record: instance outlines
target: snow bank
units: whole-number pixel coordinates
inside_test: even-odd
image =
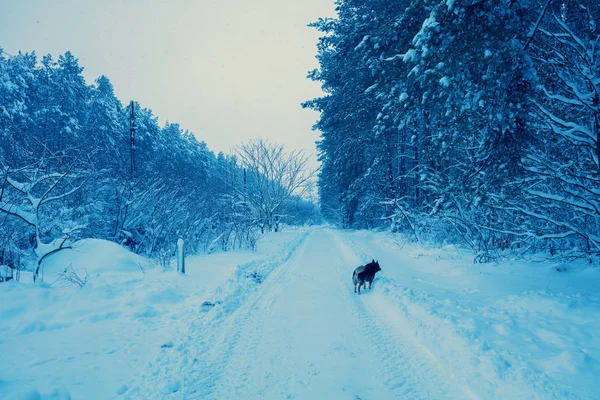
[[[48,284],[49,279],[45,277],[55,278],[62,274],[66,268],[70,267],[78,274],[87,272],[90,276],[98,276],[106,273],[111,274],[116,272],[129,273],[137,273],[150,266],[149,261],[129,251],[118,244],[104,240],[96,239],[84,239],[73,244],[71,249],[67,248],[49,256],[44,260],[40,269],[40,275],[44,275],[44,279]]]

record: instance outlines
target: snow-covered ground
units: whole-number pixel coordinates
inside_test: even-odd
[[[45,262],[43,286],[31,284],[31,275],[22,274],[20,283],[13,281],[0,284],[0,399],[69,399],[107,399],[118,397],[118,392],[126,392],[128,383],[153,363],[161,351],[181,338],[173,337],[211,306],[201,305],[206,301],[215,302],[219,297],[237,288],[234,282],[247,270],[260,270],[252,267],[283,260],[306,235],[307,230],[289,230],[261,238],[256,252],[243,251],[187,257],[186,262],[186,275],[182,276],[172,269],[168,271],[112,243],[98,240],[87,240],[77,243],[72,250],[65,250],[54,255]],[[90,276],[83,288],[58,278],[66,267],[72,267],[79,277]]]
[[[600,271],[582,263],[564,264],[512,262],[493,264],[472,264],[472,254],[453,248],[424,248],[420,245],[400,243],[390,234],[319,228],[270,234],[259,241],[258,251],[213,254],[187,258],[187,276],[153,266],[113,244],[95,240],[86,241],[73,250],[56,254],[44,272],[45,286],[13,282],[0,284],[0,398],[5,399],[283,399],[600,399]],[[382,266],[372,289],[354,295],[351,279],[353,269],[375,257]],[[61,280],[49,285],[70,264],[82,277],[84,265],[90,278],[82,289]]]
[[[581,262],[567,264],[563,263],[508,262],[473,265],[473,255],[452,247],[425,249],[419,245],[398,243],[393,236],[368,232],[339,233],[359,258],[378,257],[384,271],[376,289],[362,300],[371,313],[380,313],[388,324],[386,330],[412,340],[444,370],[456,387],[462,387],[468,397],[484,399],[600,399],[600,318],[600,270]]]

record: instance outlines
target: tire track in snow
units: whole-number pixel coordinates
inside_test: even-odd
[[[196,311],[189,315],[194,318],[187,324],[187,331],[178,333],[180,344],[174,347],[172,342],[168,347],[161,350],[154,365],[148,365],[148,370],[132,383],[132,389],[125,394],[126,399],[168,398],[173,399],[219,399],[213,395],[224,374],[236,346],[241,337],[242,329],[253,314],[257,312],[268,312],[260,308],[260,300],[283,276],[282,266],[286,266],[288,262],[305,244],[306,239],[314,230],[302,234],[290,247],[268,260],[262,259],[238,267],[238,278],[229,283],[229,289],[219,305],[208,312]],[[254,287],[249,287],[247,274],[259,270],[263,275],[264,281]],[[161,381],[162,389],[158,394],[156,385],[150,382]]]
[[[265,322],[268,318],[274,299],[275,288],[283,285],[295,258],[305,250],[305,242],[300,246],[289,259],[268,277],[261,286],[261,291],[249,302],[248,306],[241,307],[236,313],[242,315],[236,319],[231,330],[236,332],[229,342],[229,346],[220,363],[223,370],[217,382],[215,382],[213,395],[215,399],[236,398],[242,398],[247,388],[248,377],[253,366],[252,361],[256,352]],[[233,388],[235,392],[225,391],[223,384]],[[236,360],[238,369],[231,368],[232,360]]]
[[[360,296],[354,293],[350,278],[351,271],[362,262],[354,250],[341,239],[337,233],[332,233],[336,246],[340,249],[339,253],[343,255],[343,262],[337,265],[341,277],[348,280],[348,288],[345,292],[349,302],[355,307],[361,328],[369,339],[382,364],[381,374],[386,378],[384,382],[399,399],[478,399],[467,387],[462,387],[453,381],[453,377],[445,371],[429,351],[414,339],[410,337],[409,329],[410,323],[403,315],[402,310],[394,310],[386,313],[386,321],[373,313],[371,307],[365,306],[365,298],[372,300],[381,295],[368,291],[364,292]],[[378,301],[373,305],[380,306],[381,311],[390,309],[391,305],[384,302]]]
[[[257,286],[257,290],[242,302],[235,310],[227,309],[219,318],[224,318],[233,314],[233,319],[225,322],[225,326],[212,328],[212,334],[214,338],[209,344],[210,352],[199,354],[205,364],[201,369],[193,368],[200,372],[209,371],[209,373],[196,374],[196,378],[188,381],[185,388],[184,393],[189,393],[183,398],[216,399],[223,399],[216,394],[221,388],[222,381],[229,375],[228,371],[233,357],[239,355],[235,352],[241,342],[251,344],[246,347],[242,346],[241,350],[246,354],[239,354],[242,360],[250,360],[256,349],[256,337],[260,334],[265,318],[261,315],[268,314],[269,308],[264,306],[263,298],[271,293],[273,289],[284,279],[286,272],[290,267],[290,260],[298,254],[306,245],[306,239],[311,233],[307,233],[287,254],[283,259],[277,261],[276,265],[261,284]],[[246,380],[242,379],[247,376],[250,366],[249,363],[243,371],[234,371],[232,379],[237,377],[236,392],[243,390]],[[242,338],[242,334],[247,326],[253,326],[251,333]],[[249,325],[250,319],[259,320],[258,324]],[[228,332],[224,337],[218,338],[223,331]],[[207,358],[214,361],[206,363]],[[246,266],[243,270],[249,270]]]

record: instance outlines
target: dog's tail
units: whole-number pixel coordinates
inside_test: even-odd
[[[356,275],[356,269],[353,273],[352,280],[355,285],[357,282],[356,277],[357,273]]]

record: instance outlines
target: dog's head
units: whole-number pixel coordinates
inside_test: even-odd
[[[369,267],[375,272],[381,271],[380,265],[379,265],[378,261],[377,261],[373,259],[371,263],[367,264],[367,267]]]

